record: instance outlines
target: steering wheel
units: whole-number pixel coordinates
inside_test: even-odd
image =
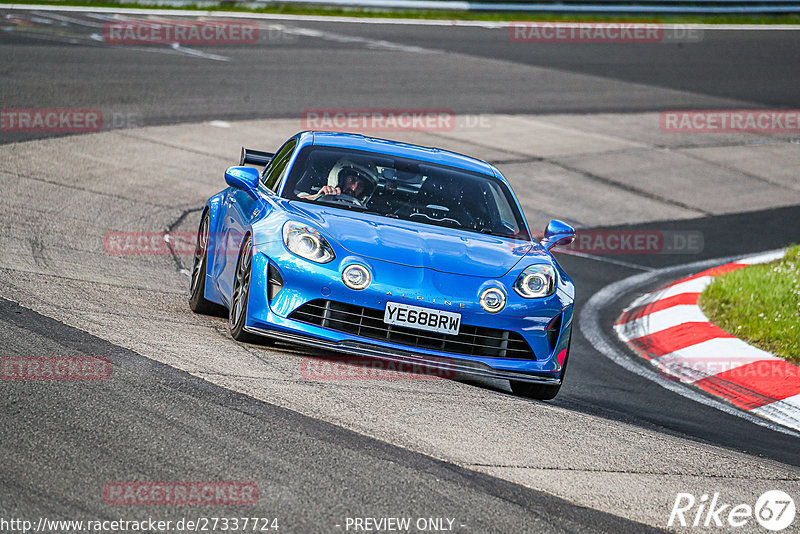
[[[320,196],[318,200],[325,202],[335,202],[363,207],[363,203],[359,200],[349,195],[344,194],[340,194],[336,195],[334,194],[332,195],[324,195]]]

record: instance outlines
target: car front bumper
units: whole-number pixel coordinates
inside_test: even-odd
[[[560,291],[544,299],[523,299],[512,290],[513,276],[491,280],[393,264],[376,260],[347,256],[326,264],[312,263],[292,255],[279,242],[258,246],[253,261],[246,330],[256,334],[347,354],[374,357],[397,362],[405,362],[495,378],[559,385],[572,327],[573,301]],[[363,307],[382,314],[387,300],[461,313],[463,325],[517,333],[530,347],[533,353],[531,358],[501,357],[443,351],[357,335],[289,317],[293,312],[310,301],[325,299],[348,305]],[[366,290],[357,291],[347,288],[342,282],[341,271],[350,263],[360,263],[372,270],[373,282]],[[489,314],[482,309],[476,296],[487,286],[500,287],[507,295],[507,305],[499,314]],[[269,265],[281,275],[282,287],[269,298]],[[559,314],[561,319],[555,343],[547,338],[547,328]]]

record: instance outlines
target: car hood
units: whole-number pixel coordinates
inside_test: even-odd
[[[508,272],[523,256],[537,253],[530,242],[468,232],[323,206],[292,202],[294,208],[300,212],[323,233],[337,241],[348,252],[365,258],[376,259],[414,267],[433,269],[442,272],[490,278],[499,278]],[[538,253],[544,255],[543,249],[537,245]]]

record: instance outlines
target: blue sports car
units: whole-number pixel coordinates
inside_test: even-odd
[[[575,229],[560,221],[549,222],[542,242],[533,239],[521,208],[504,176],[491,164],[452,152],[352,134],[305,131],[290,138],[275,154],[243,148],[240,164],[224,171],[228,187],[206,201],[199,228],[190,289],[190,308],[197,313],[212,313],[221,306],[227,308],[231,335],[238,341],[253,341],[257,336],[349,353],[509,380],[514,393],[540,399],[554,398],[563,382],[568,359],[573,318],[574,284],[549,251],[553,246],[572,242]]]

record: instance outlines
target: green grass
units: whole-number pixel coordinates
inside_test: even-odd
[[[748,266],[716,278],[701,295],[699,302],[701,308],[711,321],[726,331],[758,347],[796,363],[800,363],[800,246],[796,245],[790,248],[783,259],[771,263]]]
[[[447,10],[405,10],[329,7],[318,5],[283,4],[277,2],[264,7],[252,8],[227,4],[216,7],[202,7],[194,5],[181,6],[179,9],[224,12],[262,13],[273,14],[330,16],[348,16],[386,18],[462,20],[503,21],[564,21],[587,22],[655,22],[685,24],[693,23],[712,24],[785,24],[800,25],[800,14],[770,15],[701,15],[681,16],[659,15],[618,15],[535,13],[455,11]],[[8,0],[8,3],[20,4],[134,8],[161,9],[178,9],[173,6],[156,6],[122,0],[118,1],[108,0],[95,1],[89,0]]]

